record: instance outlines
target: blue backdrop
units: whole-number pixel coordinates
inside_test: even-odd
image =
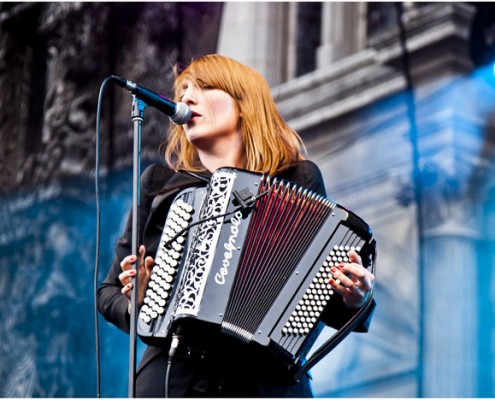
[[[94,179],[75,179],[2,198],[0,217],[0,257],[2,268],[0,276],[0,334],[2,338],[0,348],[0,397],[96,397],[96,368],[93,282],[95,265],[96,221]],[[113,173],[101,181],[101,223],[100,282],[105,276],[113,256],[113,248],[124,223],[131,203],[132,169],[127,169]],[[129,337],[100,318],[102,397],[127,397],[128,352]]]

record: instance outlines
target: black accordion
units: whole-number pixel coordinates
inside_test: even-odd
[[[330,268],[342,261],[348,261],[347,252],[353,248],[360,254],[367,268],[374,262],[374,241],[370,227],[356,215],[322,196],[289,182],[233,168],[222,168],[214,172],[207,187],[193,187],[182,190],[173,200],[166,219],[146,295],[138,317],[138,334],[147,344],[162,345],[182,322],[197,323],[199,327],[216,327],[222,333],[247,344],[256,343],[291,362],[304,359],[324,325],[321,321],[322,313],[332,311],[326,309],[333,292],[328,282],[331,277]]]

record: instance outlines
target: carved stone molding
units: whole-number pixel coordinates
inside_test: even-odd
[[[62,2],[50,3],[0,4],[0,167],[4,172],[0,180],[0,193],[4,194],[27,187],[56,181],[68,177],[93,174],[95,163],[95,120],[99,88],[105,78],[113,74],[120,75],[158,92],[171,96],[174,64],[188,62],[192,57],[213,52],[215,48],[222,5],[214,3],[110,3]],[[128,167],[132,159],[132,123],[130,118],[132,98],[129,92],[110,86],[105,93],[102,112],[101,163],[104,169]],[[145,111],[141,151],[143,162],[160,160],[159,145],[166,137],[168,118],[159,111]]]

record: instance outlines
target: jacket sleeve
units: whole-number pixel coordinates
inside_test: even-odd
[[[123,286],[118,278],[121,271],[120,263],[123,258],[131,254],[132,246],[132,210],[128,217],[125,229],[116,246],[115,258],[105,279],[102,283],[97,292],[97,300],[98,310],[106,320],[112,323],[125,332],[129,333],[130,327],[130,319],[127,311],[129,302],[127,298],[120,292]],[[173,171],[169,170],[158,164],[153,164],[144,171],[141,178],[141,189],[140,193],[141,197],[139,225],[140,232],[138,237],[141,237],[142,230],[149,216],[151,205],[155,195],[172,175]]]

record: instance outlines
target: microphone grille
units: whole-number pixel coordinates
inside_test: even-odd
[[[177,125],[181,125],[185,124],[190,120],[191,116],[191,112],[190,108],[184,103],[180,102],[176,104],[176,107],[174,115],[170,117],[171,122]]]

